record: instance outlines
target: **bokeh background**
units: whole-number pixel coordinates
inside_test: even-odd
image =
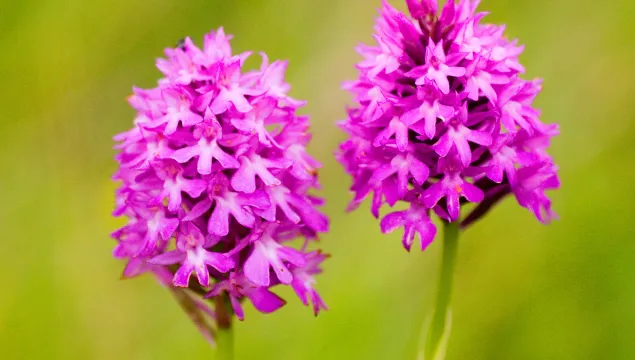
[[[349,181],[331,156],[342,136],[333,123],[342,118],[349,96],[338,88],[342,81],[356,77],[354,44],[371,41],[371,28],[380,0],[267,0],[216,1],[2,0],[0,4],[0,301],[0,359],[211,359],[210,349],[167,292],[148,277],[125,281],[118,280],[123,265],[109,256],[114,243],[108,235],[120,222],[110,216],[115,186],[109,179],[115,169],[111,136],[130,127],[133,114],[125,100],[133,84],[152,87],[160,73],[153,67],[156,56],[187,34],[200,41],[204,32],[222,25],[234,36],[234,50],[263,50],[273,58],[290,59],[288,75],[293,97],[310,100],[305,112],[311,114],[315,132],[310,151],[325,164],[321,177],[333,230],[322,238],[322,247],[333,254],[317,282],[330,310],[316,318],[287,291],[281,293],[292,301],[275,315],[261,315],[249,307],[246,320],[236,326],[237,359],[412,359],[421,321],[427,314],[433,298],[439,254],[438,242],[425,252],[406,253],[399,244],[400,233],[384,237],[366,209],[345,215]],[[544,77],[544,90],[537,100],[545,122],[559,122],[562,132],[551,148],[561,168],[562,189],[552,195],[560,220],[545,228],[510,198],[462,237],[455,287],[453,332],[447,359],[524,360],[635,359],[635,233],[632,221],[635,213],[635,70],[635,2],[624,0],[601,2],[586,0],[482,0],[481,9],[492,11],[488,21],[507,24],[507,36],[520,38],[527,47],[522,59],[530,77]],[[400,0],[391,2],[404,9]]]

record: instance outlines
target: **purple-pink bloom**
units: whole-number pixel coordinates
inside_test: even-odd
[[[556,172],[558,168],[548,160],[520,169],[518,172],[518,183],[513,191],[520,205],[527,208],[532,211],[539,220],[544,223],[557,216],[551,209],[551,200],[544,195],[546,190],[559,188],[560,183]]]
[[[304,265],[299,267],[295,267],[292,269],[293,277],[291,284],[294,290],[305,306],[308,306],[311,302],[316,317],[320,310],[327,310],[327,307],[314,287],[316,283],[315,276],[316,275],[322,272],[321,268],[318,266],[329,256],[318,251],[310,252],[306,257],[306,261]]]
[[[201,115],[194,112],[190,109],[193,95],[181,87],[174,87],[161,89],[161,94],[163,102],[161,104],[164,115],[150,121],[144,127],[151,129],[155,129],[165,125],[163,132],[166,136],[174,133],[179,125],[187,127],[200,123],[204,119]]]
[[[464,104],[461,108],[457,110],[455,116],[447,122],[446,131],[433,146],[434,150],[445,160],[451,149],[455,149],[462,164],[466,168],[472,162],[472,151],[469,142],[479,145],[488,146],[492,143],[491,135],[487,132],[469,128],[468,126],[468,115],[467,104]]]
[[[292,286],[297,292],[299,284],[304,284],[306,291],[297,294],[306,305],[308,292],[317,310],[326,308],[313,286],[313,276],[320,272],[315,252],[305,248],[295,249],[287,241],[297,237],[306,237],[305,243],[316,240],[319,233],[328,231],[328,219],[317,209],[324,202],[311,193],[318,188],[317,170],[321,165],[307,153],[306,147],[310,139],[308,116],[297,116],[297,110],[305,103],[287,96],[290,86],[283,80],[287,62],[270,62],[265,54],[260,68],[244,72],[243,65],[249,53],[232,54],[228,36],[221,29],[206,35],[201,50],[188,37],[178,48],[166,50],[166,58],[157,60],[157,66],[164,76],[152,90],[134,88],[128,102],[138,112],[132,129],[115,137],[119,168],[113,178],[122,183],[116,194],[116,208],[113,215],[126,217],[129,223],[111,235],[118,241],[112,256],[128,261],[123,276],[130,277],[146,272],[154,274],[161,283],[176,289],[187,288],[197,307],[205,302],[203,295],[210,297],[228,294],[237,317],[243,318],[242,302],[247,299],[261,312],[270,313],[286,303],[271,291],[275,286]]]
[[[356,104],[347,110],[348,117],[338,125],[350,136],[341,144],[337,157],[352,178],[351,190],[355,194],[348,210],[355,209],[367,197],[372,197],[371,212],[378,219],[383,205],[394,206],[400,202],[408,204],[408,208],[385,215],[381,221],[381,232],[388,233],[400,228],[404,228],[403,245],[408,251],[418,235],[423,250],[434,239],[437,229],[429,217],[433,212],[448,222],[461,221],[467,226],[481,216],[505,195],[514,194],[520,205],[532,211],[540,221],[547,222],[555,216],[545,192],[559,187],[557,168],[547,151],[551,138],[559,133],[556,125],[546,125],[539,120],[540,112],[533,107],[533,101],[541,89],[541,80],[528,81],[522,78],[524,69],[517,60],[524,48],[503,36],[504,26],[480,23],[486,13],[476,13],[477,0],[447,1],[440,10],[436,0],[405,0],[411,18],[384,2],[375,26],[375,46],[360,45],[356,48],[364,59],[356,66],[360,73],[358,79],[345,84],[344,88],[352,93]],[[476,203],[470,214],[463,214],[466,203]]]
[[[454,66],[464,57],[464,53],[454,53],[447,57],[444,50],[442,42],[436,44],[430,42],[426,51],[424,64],[413,68],[409,72],[405,73],[405,76],[416,79],[415,85],[423,85],[433,81],[438,89],[444,94],[448,94],[450,86],[448,77],[460,77],[466,74],[465,68],[458,66]]]
[[[239,163],[235,158],[227,153],[219,146],[218,141],[222,139],[222,130],[220,124],[207,110],[206,117],[210,116],[208,120],[194,127],[193,136],[198,140],[195,144],[174,150],[169,157],[181,163],[186,163],[194,157],[198,157],[197,164],[197,170],[199,174],[206,175],[211,173],[214,159],[220,163],[224,168],[239,168]]]
[[[168,198],[168,211],[175,212],[181,207],[182,201],[182,193],[185,193],[193,198],[200,196],[207,186],[206,181],[199,179],[188,179],[183,176],[183,169],[178,165],[168,160],[156,163],[155,168],[155,173],[158,178],[163,181],[163,188],[159,195],[155,198],[154,202],[158,204],[165,199]]]
[[[389,233],[401,227],[405,228],[402,240],[403,245],[409,252],[416,235],[419,234],[421,249],[425,250],[435,237],[436,233],[436,228],[428,216],[429,209],[423,206],[417,205],[412,205],[409,209],[402,211],[397,211],[386,215],[381,221],[381,228],[384,233]]]
[[[434,208],[441,199],[445,197],[447,208],[447,212],[453,222],[458,220],[460,211],[460,196],[471,202],[479,202],[483,200],[484,194],[481,189],[465,180],[461,175],[461,167],[457,162],[452,159],[443,158],[439,160],[439,172],[443,174],[442,179],[431,185],[422,193],[422,202],[428,208]]]
[[[187,287],[189,283],[189,278],[192,272],[195,272],[200,285],[207,287],[210,285],[209,278],[208,265],[220,272],[225,273],[234,267],[234,263],[233,259],[222,254],[205,250],[205,246],[208,248],[216,244],[217,240],[210,236],[206,239],[202,232],[194,225],[188,222],[183,222],[181,225],[182,230],[177,237],[176,243],[177,249],[165,252],[148,260],[149,263],[157,265],[167,265],[181,263],[181,265],[174,275],[173,279],[174,285],[182,287]]]

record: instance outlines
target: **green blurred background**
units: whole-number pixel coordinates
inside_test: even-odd
[[[118,280],[123,265],[109,256],[114,243],[108,236],[121,222],[110,217],[115,186],[109,179],[115,169],[111,136],[130,127],[133,114],[125,100],[133,84],[152,87],[159,75],[153,61],[186,34],[200,42],[203,32],[222,26],[235,37],[234,50],[264,50],[273,58],[290,59],[288,75],[293,97],[310,100],[305,112],[311,113],[315,136],[310,149],[325,165],[321,175],[333,230],[323,237],[322,247],[333,254],[317,284],[330,309],[316,318],[288,290],[281,293],[293,301],[274,315],[261,315],[249,307],[246,320],[237,325],[237,359],[411,359],[421,320],[426,316],[434,293],[439,247],[438,241],[426,252],[405,253],[396,234],[382,237],[366,206],[354,214],[345,214],[349,181],[331,155],[343,137],[333,123],[342,118],[349,96],[338,88],[342,81],[356,77],[354,45],[361,41],[369,42],[379,0],[124,1],[84,0],[1,1],[0,6],[0,175],[0,359],[211,359],[211,351],[167,291],[148,277],[127,281]],[[635,232],[631,223],[635,208],[635,106],[634,1],[597,2],[588,0],[484,0],[480,8],[493,12],[485,20],[508,24],[507,33],[528,46],[522,58],[530,77],[543,76],[545,88],[537,100],[545,122],[560,122],[562,133],[551,149],[561,168],[562,189],[552,195],[560,220],[545,228],[510,198],[462,237],[456,277],[453,332],[447,359],[635,359]]]

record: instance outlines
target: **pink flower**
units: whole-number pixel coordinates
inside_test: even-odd
[[[243,68],[249,53],[233,55],[228,36],[222,29],[206,34],[202,50],[187,37],[177,48],[165,50],[166,58],[156,61],[164,76],[153,89],[134,88],[128,102],[137,112],[132,129],[115,136],[118,168],[112,179],[122,183],[116,194],[114,215],[126,217],[129,223],[111,235],[118,241],[112,256],[125,261],[124,278],[150,273],[163,285],[169,287],[206,337],[212,333],[198,318],[199,313],[212,314],[202,296],[229,296],[237,316],[243,318],[242,300],[247,297],[258,311],[270,313],[286,303],[271,291],[272,287],[311,283],[302,268],[313,255],[306,247],[296,251],[286,242],[296,237],[304,238],[305,245],[316,239],[319,233],[328,231],[328,218],[319,211],[324,202],[310,193],[319,186],[316,170],[321,166],[306,150],[311,137],[308,117],[296,113],[305,102],[288,97],[290,86],[283,80],[287,63],[282,61],[270,62],[265,54],[259,69],[245,72]],[[315,287],[310,288],[311,298],[319,299]],[[196,274],[197,281],[190,281],[191,274]]]
[[[381,221],[381,230],[385,233],[389,233],[401,227],[404,227],[404,232],[402,240],[403,245],[409,252],[416,235],[419,234],[421,249],[424,251],[433,240],[436,234],[436,228],[428,216],[428,210],[426,207],[413,205],[408,210],[393,212],[385,216]]]
[[[152,121],[145,125],[148,129],[155,129],[165,124],[164,135],[172,135],[177,129],[180,123],[184,126],[190,126],[195,125],[203,121],[203,116],[190,110],[192,94],[179,88],[170,88],[161,90],[162,97],[165,104],[164,115]]]
[[[320,296],[314,288],[316,281],[314,275],[321,273],[322,271],[319,266],[328,256],[317,251],[307,254],[305,266],[300,267],[296,267],[292,269],[293,279],[291,285],[298,296],[306,307],[311,303],[315,314],[317,316],[320,310],[327,310],[327,306],[322,300]]]
[[[361,54],[358,78],[343,85],[353,96],[355,105],[347,109],[347,118],[338,124],[348,136],[340,145],[337,158],[351,178],[352,199],[347,209],[352,212],[369,196],[371,214],[378,219],[383,205],[391,207],[406,203],[406,209],[388,214],[381,221],[381,230],[385,233],[404,227],[403,245],[408,251],[418,233],[424,249],[434,238],[436,230],[429,217],[433,211],[446,222],[461,221],[461,226],[467,226],[480,218],[505,196],[515,194],[520,205],[532,211],[540,221],[546,222],[555,216],[545,192],[559,187],[556,168],[547,151],[550,138],[558,134],[557,125],[544,125],[539,119],[540,112],[533,107],[533,101],[542,88],[540,80],[525,80],[521,77],[525,70],[517,59],[525,48],[504,38],[504,26],[481,23],[486,13],[476,13],[477,0],[447,1],[440,11],[436,0],[406,0],[410,18],[384,1],[374,29],[375,46],[359,45],[356,50]],[[462,214],[462,202],[474,202],[477,206],[468,214]]]
[[[289,270],[285,262],[297,266],[304,266],[306,262],[304,254],[298,251],[280,244],[271,237],[276,230],[274,226],[264,231],[261,237],[253,242],[254,248],[251,254],[245,263],[244,270],[246,278],[256,285],[263,286],[269,286],[271,282],[270,277],[270,268],[272,268],[279,281],[284,284],[290,284],[293,279],[293,275]]]
[[[158,265],[168,265],[176,263],[181,263],[181,265],[174,275],[174,285],[182,287],[188,287],[190,274],[195,271],[200,286],[208,287],[210,283],[209,278],[208,265],[223,273],[227,272],[234,267],[234,261],[230,258],[221,254],[207,251],[204,247],[210,247],[214,244],[211,236],[207,241],[203,234],[195,225],[186,222],[181,225],[182,230],[179,234],[177,241],[177,249],[163,253],[149,260],[150,263]]]
[[[449,76],[458,77],[465,75],[466,71],[464,67],[452,66],[458,62],[465,56],[459,52],[447,57],[443,48],[443,42],[436,44],[430,43],[427,48],[425,58],[426,58],[425,65],[414,68],[404,75],[416,79],[415,85],[423,85],[430,81],[434,81],[439,90],[444,94],[449,94]]]

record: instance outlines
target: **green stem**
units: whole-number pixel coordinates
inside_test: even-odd
[[[216,353],[215,360],[234,360],[234,354],[233,333],[231,325],[232,321],[232,315],[231,306],[227,294],[223,293],[215,298],[215,308],[217,327],[215,340],[216,344]]]
[[[445,357],[445,352],[449,336],[451,321],[450,304],[455,264],[458,247],[459,229],[459,221],[444,224],[443,251],[438,283],[438,291],[432,317],[425,344],[424,355],[424,360],[443,360]]]

